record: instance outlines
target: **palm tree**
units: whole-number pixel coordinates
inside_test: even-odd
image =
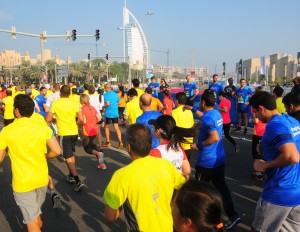
[[[56,61],[52,60],[47,60],[45,63],[46,68],[47,66],[47,77],[49,81],[50,79],[52,84],[53,82],[54,84],[55,72]]]

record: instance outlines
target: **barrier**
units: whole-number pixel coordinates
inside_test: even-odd
[[[236,99],[235,97],[228,97],[231,103],[230,116],[232,125],[233,124],[237,124],[238,122],[237,108]],[[193,106],[199,108],[200,108],[200,106],[201,94],[199,94],[195,97]],[[159,99],[162,103],[164,97],[163,93],[159,93],[158,96]],[[176,93],[172,93],[172,98],[175,103],[176,97]],[[248,112],[248,119],[253,117],[249,109]],[[253,125],[252,123],[248,123],[248,127],[253,127]],[[197,119],[199,119],[199,117],[197,117],[194,113],[194,118]],[[242,125],[244,125],[244,120],[243,118]]]

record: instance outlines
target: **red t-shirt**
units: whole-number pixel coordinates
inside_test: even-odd
[[[84,123],[83,128],[83,135],[86,136],[93,136],[97,135],[99,131],[98,132],[97,120],[96,115],[98,114],[96,110],[93,106],[89,105],[83,105],[82,108],[82,112],[86,122]]]
[[[230,116],[230,112],[231,104],[230,100],[229,100],[225,98],[226,99],[224,99],[219,103],[219,107],[221,108],[225,107],[227,108],[227,112],[221,111],[220,109],[220,113],[221,115],[223,120],[223,124],[227,124],[231,122]]]
[[[167,115],[171,116],[172,114],[172,110],[174,106],[174,103],[172,99],[168,97],[165,97],[163,101],[163,105],[165,109],[166,108],[165,110],[164,108],[164,114]]]

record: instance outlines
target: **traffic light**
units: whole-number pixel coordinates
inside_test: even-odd
[[[77,33],[76,35],[76,30],[74,28],[72,31],[72,35],[71,38],[72,36],[72,41],[75,41],[76,39]]]
[[[90,60],[90,54],[88,54],[88,60]]]
[[[108,60],[108,54],[106,54],[106,60]]]
[[[223,67],[225,70],[226,63],[227,62],[223,62]]]
[[[100,38],[100,30],[98,29],[96,29],[96,35],[95,33],[96,40],[97,42]]]

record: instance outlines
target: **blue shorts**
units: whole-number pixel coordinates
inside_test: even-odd
[[[250,107],[249,103],[248,105],[238,103],[237,108],[237,112],[240,113],[248,113],[249,111],[249,105]]]

